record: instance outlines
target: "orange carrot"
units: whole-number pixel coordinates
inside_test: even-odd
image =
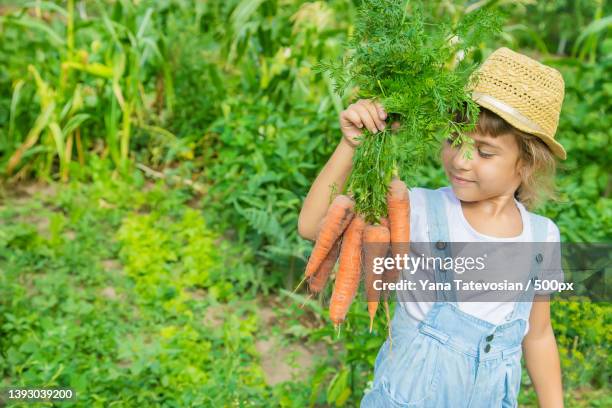
[[[365,226],[365,221],[363,217],[356,214],[343,236],[340,255],[340,262],[332,295],[330,302],[330,317],[332,321],[336,326],[343,322],[359,286],[361,271],[362,237]]]
[[[389,228],[389,221],[387,217],[381,217],[380,222],[380,224],[388,228]]]
[[[387,196],[388,215],[389,223],[391,246],[391,257],[398,255],[402,258],[409,253],[410,231],[410,202],[408,189],[404,182],[398,178],[394,178],[390,184]],[[400,271],[396,268],[386,271],[383,275],[384,283],[397,282]],[[385,291],[385,298],[384,302],[389,332],[389,336],[392,346],[392,337],[390,319],[388,308],[388,303],[389,291]]]
[[[410,237],[410,206],[408,189],[404,182],[396,177],[390,184],[387,197],[388,213],[390,228],[391,247],[394,255],[399,254],[403,257],[404,253],[408,254]]]
[[[394,178],[390,184],[387,196],[388,214],[391,243],[391,252],[390,256],[395,258],[397,254],[402,258],[409,253],[410,229],[410,206],[408,189],[404,182],[398,178]],[[399,270],[395,268],[385,271],[383,277],[385,283],[397,282],[399,275]],[[385,302],[390,294],[385,290]]]
[[[374,259],[380,257],[386,257],[389,249],[390,235],[389,228],[382,224],[383,221],[381,219],[381,225],[367,225],[364,230],[363,237],[364,264],[365,272],[365,287],[368,306],[368,310],[370,318],[370,332],[372,331],[373,323],[378,306],[380,295],[380,291],[375,289],[374,281],[378,280],[382,280],[382,275],[374,273]]]
[[[337,240],[342,234],[349,224],[354,215],[353,211],[354,205],[354,201],[349,197],[345,195],[338,195],[333,201],[328,210],[321,224],[313,250],[306,267],[305,275],[306,279],[310,277],[317,271]]]
[[[398,254],[402,258],[409,253],[410,231],[410,206],[408,190],[404,182],[395,177],[390,184],[387,199],[389,224],[391,244],[391,256],[395,258]],[[399,276],[399,270],[390,270],[387,275],[389,282],[396,282]]]
[[[313,293],[318,293],[324,288],[331,273],[335,265],[339,255],[341,242],[341,238],[336,240],[336,241],[323,262],[317,271],[311,277],[308,282],[310,291]]]

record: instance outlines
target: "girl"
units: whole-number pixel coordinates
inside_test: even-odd
[[[451,186],[435,190],[420,188],[409,188],[411,241],[430,242],[433,255],[450,255],[448,242],[509,242],[556,243],[560,241],[559,230],[552,221],[528,211],[545,199],[552,197],[556,157],[566,159],[565,149],[554,139],[564,92],[563,79],[558,71],[506,48],[501,48],[490,55],[480,68],[472,96],[481,109],[476,130],[469,135],[475,142],[461,147],[452,136],[441,147],[441,161]],[[555,337],[551,326],[548,293],[530,287],[517,301],[474,303],[456,301],[456,294],[436,292],[435,302],[418,302],[408,294],[399,295],[392,324],[393,346],[391,353],[389,338],[382,346],[376,359],[373,386],[362,400],[361,407],[516,407],[521,379],[521,358],[522,354],[541,407],[563,407],[560,364]],[[353,154],[363,127],[375,133],[385,128],[386,113],[381,105],[373,101],[359,100],[340,114],[340,121],[343,138],[315,181],[306,198],[299,218],[298,233],[306,239],[315,240],[317,226],[327,211],[331,185],[344,186],[352,167]],[[528,279],[563,279],[558,255],[550,256],[539,247],[527,259]],[[437,282],[451,280],[445,271],[436,267],[431,278]],[[465,152],[474,149],[470,158]]]

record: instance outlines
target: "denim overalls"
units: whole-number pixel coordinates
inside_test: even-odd
[[[361,401],[361,408],[380,407],[475,408],[516,407],[521,380],[521,347],[533,300],[533,284],[523,295],[505,319],[507,323],[496,325],[461,311],[458,307],[454,290],[448,292],[438,291],[433,306],[422,321],[416,321],[409,316],[401,304],[397,303],[392,323],[392,353],[388,338],[379,351],[375,364],[373,388]],[[442,193],[436,190],[427,190],[427,213],[429,229],[429,239],[433,256],[450,256],[448,226]],[[544,217],[530,213],[534,241],[529,279],[535,279],[542,261],[541,244],[545,241],[547,223]],[[445,271],[435,268],[435,280],[452,282],[453,270]]]

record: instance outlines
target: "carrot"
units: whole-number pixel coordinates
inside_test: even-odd
[[[318,293],[324,288],[331,273],[335,265],[339,255],[340,250],[341,238],[338,238],[329,252],[325,259],[321,264],[319,268],[312,276],[309,280],[309,288],[312,293]]]
[[[403,258],[404,254],[409,254],[410,230],[410,204],[408,188],[403,181],[398,178],[394,178],[390,184],[387,196],[387,201],[391,246],[391,257],[398,255]],[[396,268],[391,269],[384,272],[383,279],[385,283],[397,282],[400,271]],[[389,331],[390,345],[392,345],[392,338],[390,317],[388,307],[388,303],[389,291],[385,291],[385,301],[384,299],[385,310]]]
[[[410,228],[410,206],[408,190],[404,182],[398,178],[394,178],[390,184],[387,199],[389,225],[391,244],[391,257],[398,255],[403,258],[404,254],[409,254]],[[390,270],[386,270],[383,276],[386,283],[398,281],[400,271],[394,268]],[[385,298],[388,298],[388,292],[385,292]]]
[[[381,280],[382,276],[374,273],[374,259],[380,257],[385,257],[389,251],[390,233],[388,227],[385,226],[381,219],[381,225],[367,225],[364,230],[363,237],[363,241],[365,276],[365,285],[368,307],[368,311],[370,318],[370,332],[372,331],[373,323],[378,306],[380,295],[380,291],[375,289],[374,284],[375,280]]]
[[[387,217],[381,217],[380,222],[380,224],[388,228],[389,228],[389,221]]]
[[[330,317],[333,323],[337,326],[344,321],[344,320],[359,286],[361,271],[362,236],[365,225],[365,219],[361,216],[356,214],[343,236],[340,254],[340,262],[332,295],[330,302]]]
[[[394,255],[408,253],[410,237],[410,206],[408,189],[404,182],[396,177],[390,184],[387,196],[388,216],[390,227],[391,248]]]
[[[315,273],[330,251],[338,238],[340,237],[351,221],[354,215],[353,211],[354,205],[354,201],[349,197],[345,195],[338,195],[333,201],[328,210],[321,224],[313,250],[305,270],[305,277],[309,278]]]

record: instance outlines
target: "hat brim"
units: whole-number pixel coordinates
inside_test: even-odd
[[[567,158],[566,152],[562,145],[560,144],[548,135],[543,133],[538,129],[533,128],[519,120],[509,113],[499,109],[486,101],[475,99],[475,102],[479,105],[493,112],[502,118],[514,127],[526,133],[532,134],[540,138],[551,150],[556,156],[563,160]]]

